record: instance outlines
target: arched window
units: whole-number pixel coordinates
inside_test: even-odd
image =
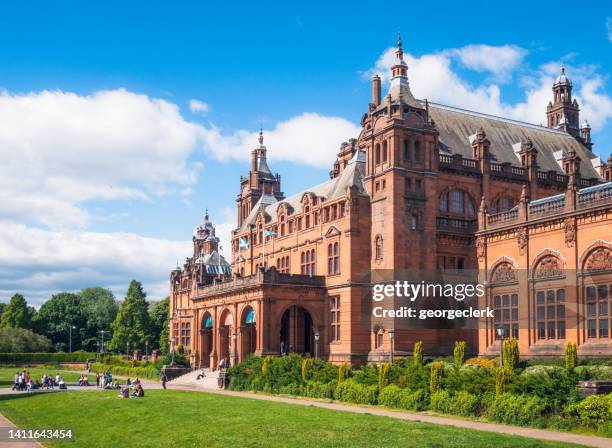
[[[249,307],[245,319],[245,324],[252,324],[256,323],[256,319],[254,311],[251,307]]]
[[[377,235],[375,241],[375,256],[376,260],[382,260],[383,258],[383,239],[381,235]]]
[[[444,215],[452,215],[466,219],[475,218],[475,208],[474,203],[471,197],[468,193],[461,190],[450,190],[443,192],[439,199],[439,211]]]
[[[204,328],[207,329],[212,329],[213,325],[213,320],[211,315],[209,313],[206,318],[204,324]]]
[[[386,140],[384,140],[383,142],[382,159],[382,163],[387,162],[388,158],[388,145]]]
[[[516,205],[516,201],[511,197],[506,195],[502,195],[497,198],[491,203],[490,212],[492,214],[499,213],[510,210],[512,208]]]
[[[414,141],[414,160],[417,161],[421,161],[422,159],[421,149],[419,140],[415,140],[417,141]]]

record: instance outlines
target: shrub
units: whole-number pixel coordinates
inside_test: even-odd
[[[389,384],[389,380],[390,364],[388,363],[382,363],[379,368],[378,371],[378,387],[379,391],[381,391]]]
[[[142,378],[155,380],[159,378],[160,373],[158,369],[152,365],[148,367],[129,367],[110,365],[99,363],[93,363],[91,367],[93,372],[109,372],[113,375],[122,376],[133,378]]]
[[[496,396],[499,396],[505,393],[506,379],[506,373],[504,369],[500,368],[498,368],[497,370],[496,368],[495,381],[495,390]]]
[[[0,351],[4,355],[9,354],[18,354],[38,352],[47,352],[52,350],[52,342],[45,336],[35,333],[29,329],[6,327],[4,328],[0,328]]]
[[[96,353],[79,352],[67,353],[40,353],[0,353],[0,363],[6,364],[19,362],[36,363],[54,363],[85,362],[89,359],[96,357]],[[6,329],[0,329],[0,344],[2,341],[2,335],[1,331]]]
[[[464,364],[465,358],[466,341],[456,341],[455,344],[453,352],[454,358],[454,363],[455,367],[459,368],[460,367]]]
[[[464,391],[460,391],[455,394],[451,394],[447,391],[441,390],[431,395],[430,408],[435,411],[445,413],[463,416],[474,416],[478,415],[480,404],[478,396]]]
[[[517,339],[513,338],[508,338],[503,341],[504,369],[508,372],[512,372],[517,368],[519,361],[519,354],[518,343]]]
[[[565,352],[564,356],[565,360],[565,365],[566,369],[571,370],[575,368],[577,364],[578,360],[577,355],[577,348],[575,342],[568,342],[565,347]]]
[[[474,357],[476,358],[471,358],[466,361],[466,364],[471,365],[478,366],[492,370],[496,368],[498,364],[495,359],[489,359],[478,357]]]
[[[402,389],[395,385],[389,385],[380,390],[378,398],[378,403],[382,405],[394,408],[399,408],[400,406],[401,395]]]
[[[507,383],[506,391],[519,395],[534,395],[547,400],[547,402],[553,410],[560,411],[567,402],[578,401],[579,398],[576,386],[576,376],[573,371],[567,370],[562,367],[550,366],[533,366],[526,369],[519,375],[513,377]]]
[[[269,366],[273,359],[272,356],[269,355],[264,358],[261,368],[262,374],[265,376],[267,376],[269,372]]]
[[[404,409],[411,410],[420,411],[426,409],[428,402],[428,395],[424,389],[419,389],[415,391],[412,391],[408,389],[403,389],[400,394],[400,407]]]
[[[333,399],[335,390],[337,385],[337,381],[333,381],[328,383],[323,383],[316,381],[307,381],[304,391],[307,397],[323,399]]]
[[[449,413],[450,395],[448,391],[444,390],[439,390],[431,394],[430,401],[430,409],[438,412],[445,413]]]
[[[497,397],[490,407],[489,414],[489,418],[494,421],[502,423],[521,425],[533,425],[537,424],[547,407],[545,400],[536,396],[517,395],[506,393]]]
[[[566,413],[571,416],[577,417],[581,425],[585,427],[598,429],[608,422],[612,419],[612,394],[608,394],[606,395],[593,395],[586,398],[577,404],[569,405],[566,409]]]
[[[612,380],[612,367],[604,365],[582,365],[578,366],[574,369],[574,373],[578,380]]]
[[[422,341],[419,341],[415,343],[413,351],[413,363],[417,366],[423,366],[424,350]]]
[[[348,379],[350,375],[351,370],[349,364],[345,362],[340,367],[338,371],[338,382],[339,384]]]
[[[280,394],[296,396],[301,395],[301,389],[299,384],[292,383],[278,387],[278,393]]]
[[[359,404],[376,404],[378,400],[377,395],[377,386],[368,386],[357,383],[353,379],[348,379],[338,384],[335,390],[335,398],[340,401]]]
[[[441,383],[441,387],[452,392],[463,390],[473,394],[481,394],[487,392],[495,392],[495,378],[494,371],[475,365],[465,364],[459,369],[453,368],[446,371]]]
[[[441,362],[435,362],[431,364],[430,375],[430,379],[429,390],[432,395],[438,391],[442,374],[445,365]]]
[[[314,362],[312,358],[305,358],[303,359],[302,360],[301,369],[301,373],[302,379],[304,382],[310,379],[311,379],[314,365]]]

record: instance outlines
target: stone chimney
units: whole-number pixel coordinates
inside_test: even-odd
[[[377,108],[381,103],[381,79],[376,73],[372,79],[372,102]]]

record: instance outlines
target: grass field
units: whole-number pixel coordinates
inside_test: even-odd
[[[336,411],[318,408],[212,394],[177,391],[149,390],[143,399],[120,400],[111,391],[47,393],[30,395],[0,395],[0,412],[21,428],[42,429],[72,429],[75,439],[71,442],[44,442],[45,446],[138,448],[143,447],[300,447],[423,447],[552,447],[573,446],[524,438],[415,422],[407,422],[384,417]]]
[[[44,374],[47,374],[54,377],[58,373],[63,377],[66,382],[77,382],[80,375],[80,373],[72,371],[59,370],[54,367],[12,367],[0,366],[0,387],[12,387],[14,380],[14,376],[16,372],[20,372],[25,368],[34,380],[38,379],[40,381]],[[95,376],[92,375],[88,375],[90,383],[95,386]]]

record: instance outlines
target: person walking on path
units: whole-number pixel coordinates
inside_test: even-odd
[[[167,376],[166,376],[165,372],[162,372],[160,376],[160,379],[163,389],[166,390],[166,384],[168,380]]]

